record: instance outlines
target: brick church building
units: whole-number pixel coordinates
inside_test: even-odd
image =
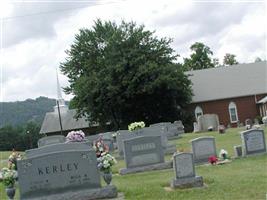
[[[186,72],[193,83],[192,89],[194,94],[190,110],[194,113],[195,117],[205,114],[218,114],[220,123],[226,126],[236,127],[239,122],[244,124],[246,119],[250,119],[254,120],[258,115],[262,117],[267,115],[267,65],[266,61],[253,63],[233,65],[231,66],[226,66]]]

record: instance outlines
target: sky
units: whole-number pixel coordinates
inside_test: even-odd
[[[218,58],[221,64],[226,53],[235,54],[237,59],[240,63],[254,62],[256,56],[266,60],[266,48],[267,42],[266,38],[267,16],[266,2],[262,0],[249,1],[241,0],[236,1],[222,0],[197,0],[193,1],[187,0],[78,0],[74,1],[70,0],[26,0],[22,1],[0,0],[0,31],[1,35],[0,72],[0,102],[15,101],[20,101],[30,98],[34,99],[40,96],[56,98],[57,94],[56,81],[56,70],[66,57],[65,52],[74,41],[75,34],[79,34],[79,29],[86,28],[90,29],[96,19],[109,20],[119,23],[123,20],[128,21],[133,21],[151,31],[155,31],[155,36],[173,38],[171,46],[179,56],[178,62],[182,62],[184,58],[190,55],[190,46],[196,42],[202,42],[214,52],[213,58]],[[68,83],[68,78],[59,72],[59,80],[62,87],[66,87]],[[73,96],[62,94],[66,100],[70,100]]]

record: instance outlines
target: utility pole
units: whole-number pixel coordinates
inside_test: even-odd
[[[59,105],[59,101],[57,100],[56,99],[58,112],[60,126],[61,134],[62,136],[63,134],[62,123],[60,111]]]

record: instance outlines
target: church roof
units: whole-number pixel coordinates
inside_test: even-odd
[[[253,95],[260,94],[267,94],[267,68],[266,61],[262,61],[264,62],[260,62],[245,64],[241,64],[229,66],[225,66],[200,70],[190,71],[185,73],[191,75],[189,78],[192,81],[193,85],[192,87],[194,96],[192,101],[193,103],[200,102],[240,97]]]
[[[86,128],[90,127],[90,124],[88,120],[87,122],[85,117],[80,118],[77,120],[75,119],[76,109],[72,109],[70,110],[66,110],[66,111],[61,113],[61,115],[62,127],[63,131],[68,130],[72,130]],[[58,112],[54,111],[55,112],[50,112],[46,113],[44,120],[41,127],[40,134],[50,133],[55,132],[61,132],[60,125]]]

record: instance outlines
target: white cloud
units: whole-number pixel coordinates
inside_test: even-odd
[[[65,50],[69,48],[80,28],[90,28],[97,18],[119,22],[123,19],[127,21],[133,20],[139,24],[144,24],[148,30],[156,31],[156,35],[160,37],[170,37],[174,39],[172,46],[181,57],[180,60],[190,54],[190,45],[197,41],[203,42],[210,47],[215,54],[214,57],[219,57],[221,61],[225,53],[232,53],[237,55],[237,59],[241,62],[249,62],[254,61],[255,57],[265,57],[266,50],[265,46],[266,38],[266,31],[263,23],[266,12],[261,3],[255,4],[244,3],[240,4],[193,3],[190,1],[154,1],[150,0],[142,1],[128,0],[130,1],[117,1],[102,5],[88,7],[73,11],[67,14],[63,12],[59,12],[53,17],[51,16],[46,19],[44,16],[36,21],[31,17],[23,19],[28,20],[25,30],[20,25],[21,20],[15,20],[11,22],[5,21],[6,25],[13,29],[12,37],[8,38],[10,45],[5,47],[2,55],[3,61],[3,80],[1,80],[3,87],[3,100],[8,101],[23,100],[27,98],[34,98],[41,96],[56,97],[56,79],[55,70],[66,57]],[[68,84],[67,78],[61,74],[60,77],[61,86],[66,87]],[[33,9],[37,12],[37,7],[29,6],[29,9]],[[71,96],[62,95],[69,100]],[[28,14],[26,11],[20,13]],[[41,11],[46,10],[42,7]],[[53,8],[52,4],[48,5]],[[19,29],[15,27],[19,25]]]

